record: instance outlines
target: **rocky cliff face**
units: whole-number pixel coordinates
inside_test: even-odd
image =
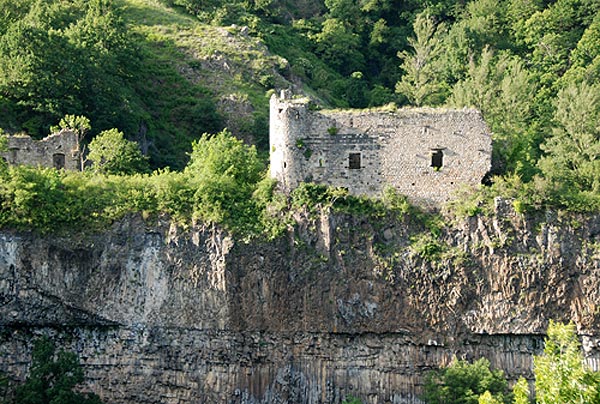
[[[468,358],[489,357],[493,366],[503,368],[511,378],[531,374],[531,354],[541,351],[548,318],[576,322],[591,364],[598,368],[600,337],[600,216],[571,216],[555,214],[524,216],[514,212],[509,202],[498,201],[494,218],[477,217],[458,222],[441,235],[444,253],[432,260],[422,258],[414,248],[415,232],[423,230],[409,219],[372,221],[344,215],[299,215],[295,228],[286,236],[272,242],[243,243],[232,239],[219,229],[198,227],[186,230],[161,222],[149,224],[136,217],[123,220],[106,233],[78,238],[59,238],[4,232],[0,236],[0,369],[18,380],[26,374],[32,341],[43,333],[79,353],[88,378],[87,386],[109,403],[339,403],[350,394],[368,403],[416,403],[424,372],[449,362],[453,355]]]

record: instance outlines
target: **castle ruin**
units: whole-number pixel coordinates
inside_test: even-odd
[[[80,170],[80,163],[78,137],[76,133],[70,130],[63,130],[48,136],[40,140],[35,140],[26,135],[20,135],[8,136],[7,151],[0,153],[0,156],[8,163],[12,165],[26,165],[46,167],[53,167],[57,169],[74,170]]]
[[[465,184],[472,185],[480,184],[484,176],[491,168],[492,145],[490,132],[479,111],[472,109],[445,109],[423,108],[348,110],[315,110],[307,98],[293,98],[285,90],[280,97],[272,96],[270,102],[270,176],[278,180],[282,189],[287,192],[293,190],[302,182],[312,182],[346,188],[351,194],[379,197],[386,186],[392,186],[415,202],[427,206],[435,206],[448,201],[456,190]]]

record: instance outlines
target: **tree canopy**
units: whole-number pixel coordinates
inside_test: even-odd
[[[124,138],[124,134],[116,129],[112,129],[102,132],[91,141],[88,147],[89,149],[88,159],[92,164],[92,170],[102,173],[109,174],[130,175],[136,173],[140,173],[147,172],[149,168],[147,158],[143,156],[137,143]]]
[[[193,144],[190,161],[185,170],[185,175],[196,189],[194,195],[194,211],[197,216],[207,222],[232,223],[239,221],[247,221],[249,216],[255,216],[254,202],[252,196],[257,184],[261,178],[264,166],[258,157],[255,146],[248,147],[241,140],[234,138],[230,132],[225,130],[215,135],[205,134]]]
[[[22,128],[33,135],[45,135],[51,122],[56,121],[67,114],[86,114],[93,117],[93,123],[95,127],[120,126],[128,114],[126,89],[139,60],[135,44],[117,10],[110,0],[70,0],[66,2],[53,0],[2,0],[0,7],[4,12],[0,25],[0,62],[4,68],[0,71],[0,105],[4,105],[5,119],[10,128]]]
[[[426,403],[435,404],[467,404],[490,403],[510,403],[510,396],[507,382],[501,370],[491,370],[489,360],[482,358],[472,363],[455,359],[450,366],[428,374],[426,378],[422,398]]]
[[[79,362],[77,355],[72,352],[62,350],[57,353],[54,343],[47,338],[41,338],[35,342],[32,354],[32,360],[28,376],[24,384],[17,387],[15,397],[15,404],[101,404],[98,395],[81,393],[75,390],[84,380],[84,374]]]

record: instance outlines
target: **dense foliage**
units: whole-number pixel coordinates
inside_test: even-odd
[[[201,139],[194,143],[190,161],[184,172],[184,176],[193,190],[193,210],[196,216],[206,222],[221,223],[239,228],[252,224],[250,218],[256,217],[258,210],[252,197],[265,168],[258,157],[255,146],[248,147],[241,141],[233,137],[230,133],[223,131],[213,136],[203,135]]]
[[[128,89],[131,85],[131,73],[139,62],[138,52],[123,22],[116,13],[110,1],[102,0],[83,1],[75,0],[66,2],[33,0],[3,0],[0,4],[0,62],[3,67],[0,74],[0,101],[4,129],[23,129],[34,135],[42,135],[47,133],[49,125],[68,113],[87,113],[93,117],[94,125],[100,127],[108,125],[122,126],[131,112],[127,107]]]
[[[181,169],[191,141],[204,131],[220,130],[221,122],[211,98],[201,86],[188,83],[176,70],[176,65],[159,59],[152,43],[131,31],[120,10],[112,0],[0,0],[0,85],[0,127],[9,132],[23,131],[36,137],[46,136],[51,125],[67,114],[89,116],[95,134],[113,128],[118,128],[128,136],[141,142],[155,166],[170,165]]]
[[[126,174],[142,173],[148,171],[147,157],[143,156],[136,142],[125,139],[123,133],[115,129],[110,129],[102,132],[91,141],[89,145],[89,153],[86,158],[92,163],[92,169],[97,172],[108,174]]]
[[[26,404],[101,404],[99,397],[94,394],[86,394],[76,391],[78,386],[84,381],[84,374],[75,353],[62,350],[57,353],[53,343],[48,338],[41,338],[34,343],[31,366],[29,370],[29,375],[25,383],[16,388],[14,403]]]
[[[589,369],[584,364],[580,343],[575,332],[574,324],[565,325],[550,321],[543,355],[534,357],[534,365],[536,400],[539,404],[583,404],[600,402],[600,374]]]
[[[455,359],[450,366],[429,373],[426,379],[422,398],[426,403],[453,404],[476,404],[480,402],[509,403],[511,399],[507,382],[502,371],[490,369],[490,364],[487,359],[483,358],[472,363]]]

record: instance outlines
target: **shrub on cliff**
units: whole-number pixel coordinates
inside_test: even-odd
[[[101,404],[99,397],[94,394],[85,394],[73,390],[84,381],[84,374],[75,353],[62,350],[56,353],[54,344],[48,338],[43,338],[36,341],[33,348],[30,373],[24,384],[16,388],[15,403],[26,404]]]
[[[116,129],[111,129],[102,132],[91,141],[88,147],[89,149],[88,160],[93,163],[92,169],[97,172],[109,174],[130,174],[147,172],[149,170],[148,159],[143,155],[136,142],[125,139],[123,133]]]
[[[579,404],[600,402],[600,373],[591,371],[584,364],[580,344],[575,331],[575,325],[571,323],[566,325],[550,321],[545,342],[544,354],[534,357],[534,366],[536,397],[537,402],[541,404],[558,404],[568,403]]]
[[[193,143],[190,161],[184,172],[186,178],[190,186],[194,190],[193,207],[194,216],[206,222],[220,223],[230,228],[247,229],[254,227],[257,223],[258,213],[255,202],[252,196],[262,176],[264,166],[259,158],[255,147],[246,145],[240,140],[232,136],[228,131],[224,130],[215,135],[204,134],[199,140]]]
[[[501,370],[491,370],[489,360],[482,358],[472,363],[455,359],[450,366],[439,370],[430,372],[426,377],[422,399],[427,403],[434,404],[478,404],[480,397],[484,400],[494,400],[494,402],[509,403],[511,398],[506,380]]]

